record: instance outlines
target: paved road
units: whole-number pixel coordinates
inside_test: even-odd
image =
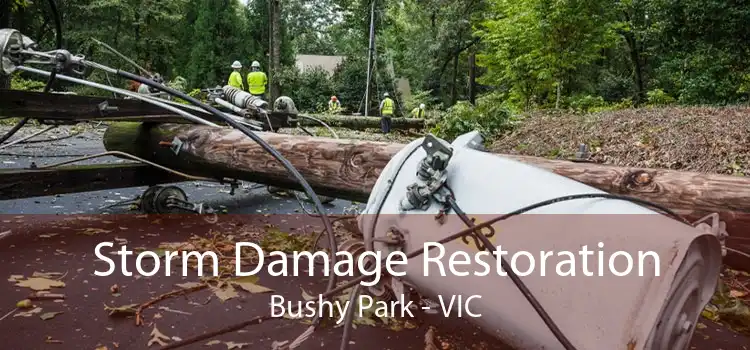
[[[317,226],[315,219],[301,215],[297,200],[272,196],[263,189],[241,190],[231,197],[222,186],[194,182],[180,184],[192,200],[205,201],[210,205],[236,215],[222,215],[217,224],[210,224],[197,215],[170,218],[129,215],[82,215],[102,213],[120,214],[128,212],[124,208],[102,209],[108,205],[137,196],[145,188],[133,188],[6,201],[0,201],[0,272],[3,276],[22,275],[29,278],[35,272],[60,272],[65,286],[51,291],[66,296],[60,300],[35,300],[33,304],[43,310],[28,317],[17,316],[20,311],[13,311],[16,302],[27,297],[33,291],[9,281],[0,285],[0,317],[10,314],[0,321],[0,331],[6,335],[4,349],[93,349],[103,345],[113,349],[145,349],[154,327],[171,338],[168,342],[185,339],[256,316],[268,313],[270,296],[266,294],[246,294],[221,302],[208,289],[161,301],[144,311],[145,326],[135,326],[133,317],[118,318],[109,316],[103,307],[142,303],[177,288],[175,284],[199,280],[197,276],[186,277],[157,275],[152,277],[128,277],[117,273],[107,277],[94,276],[94,270],[106,270],[106,265],[94,255],[94,246],[103,241],[151,249],[164,242],[183,242],[191,236],[210,237],[211,233],[263,232],[268,222],[290,232],[308,233]],[[351,349],[425,349],[424,338],[429,327],[434,325],[438,349],[507,349],[503,345],[465,321],[429,314],[418,314],[407,329],[396,331],[382,327],[359,326],[353,333]],[[49,145],[34,144],[0,150],[0,160],[4,168],[29,166],[31,162],[47,164],[103,151],[97,135],[102,131],[94,131]],[[292,340],[308,327],[304,323],[290,320],[275,320],[199,342],[187,348],[199,349],[231,349],[233,344],[245,344],[243,349],[270,349],[274,341]],[[318,277],[273,277],[261,272],[259,283],[292,301],[302,300],[301,288],[312,294],[323,291],[326,281]],[[699,329],[693,340],[693,350],[747,349],[750,339],[736,335],[708,321],[702,321],[706,328]],[[302,349],[337,349],[342,329],[326,327],[302,345]],[[341,213],[353,204],[347,201],[335,201],[327,209],[332,213]],[[64,312],[48,320],[42,320],[39,316],[49,312]],[[127,262],[128,270],[134,271],[134,259]],[[88,162],[121,161],[101,159]],[[211,340],[218,345],[204,345]],[[111,288],[117,284],[116,294]]]

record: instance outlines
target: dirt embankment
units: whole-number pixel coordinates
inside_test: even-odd
[[[494,142],[490,148],[495,152],[564,159],[574,157],[581,143],[588,145],[591,161],[620,166],[679,169],[679,170],[739,175],[750,175],[750,107],[733,107],[648,108],[596,113],[582,115],[555,113],[534,113],[524,118],[513,132]]]

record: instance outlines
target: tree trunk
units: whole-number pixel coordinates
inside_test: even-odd
[[[454,57],[453,74],[452,73],[451,95],[451,106],[456,104],[457,100],[457,90],[458,68],[458,64],[460,53]]]
[[[134,123],[119,123],[111,125],[103,137],[106,150],[127,152],[190,174],[221,178],[225,177],[295,189],[302,189],[289,176],[283,167],[250,139],[237,130],[202,126],[167,124],[149,125]],[[633,196],[659,204],[681,213],[691,220],[695,220],[717,211],[727,224],[727,230],[733,238],[750,239],[750,178],[659,169],[624,168],[523,156],[500,155],[508,158],[539,167],[610,193]],[[270,133],[259,133],[263,138],[289,160],[301,173],[315,190],[324,195],[364,202],[383,169],[397,152],[403,148],[404,144],[295,136]],[[159,143],[169,143],[176,137],[184,142],[177,156],[169,148]],[[743,247],[738,240],[729,240],[730,246],[748,251],[750,247]],[[746,268],[750,263],[745,259]]]
[[[332,127],[340,127],[355,130],[376,129],[380,128],[380,118],[376,117],[348,116],[342,116],[316,115],[315,118],[319,119]],[[391,129],[422,129],[434,125],[434,121],[414,118],[392,118]],[[322,126],[321,124],[308,119],[298,118],[298,123],[303,126]]]
[[[469,54],[468,59],[469,59],[468,66],[469,73],[468,80],[468,97],[471,104],[476,104],[476,51],[472,48]]]

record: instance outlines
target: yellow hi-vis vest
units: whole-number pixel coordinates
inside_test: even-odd
[[[247,81],[250,93],[254,95],[260,95],[265,93],[266,85],[268,80],[266,74],[260,71],[250,72],[247,76]]]
[[[411,113],[414,118],[423,118],[424,116],[425,111],[424,110],[419,108],[420,107],[417,107],[413,109]]]
[[[393,113],[393,102],[394,101],[389,98],[385,98],[383,101],[382,107],[380,113],[381,111],[381,115],[392,115]]]
[[[240,89],[240,90],[244,90],[242,82],[242,78],[240,72],[236,71],[234,71],[230,74],[227,85]]]

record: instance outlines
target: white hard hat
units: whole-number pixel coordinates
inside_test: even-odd
[[[386,97],[390,96],[389,95],[386,91],[383,96]]]
[[[425,107],[425,104],[420,104],[419,108],[422,109],[426,108]]]
[[[251,67],[260,67],[260,63],[257,61],[253,61],[251,65]]]
[[[231,66],[231,68],[233,68],[237,69],[242,68],[242,64],[238,61],[234,61]]]

